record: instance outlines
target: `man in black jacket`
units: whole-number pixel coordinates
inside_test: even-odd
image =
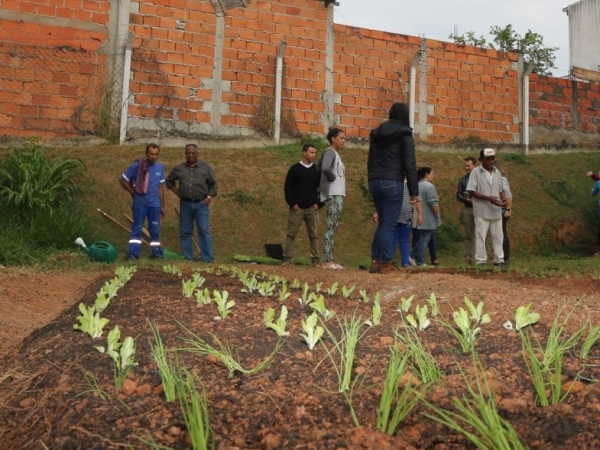
[[[320,173],[314,163],[316,156],[316,147],[312,144],[304,144],[302,151],[302,160],[291,166],[286,176],[284,188],[286,202],[289,206],[287,235],[283,253],[284,259],[284,265],[289,265],[292,257],[296,238],[300,225],[304,221],[306,225],[310,243],[312,266],[318,266],[320,261],[318,231],[319,209],[318,189],[320,181]]]

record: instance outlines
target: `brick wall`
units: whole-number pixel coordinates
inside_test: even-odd
[[[420,118],[427,124],[423,129],[415,128],[418,138],[432,142],[445,142],[455,139],[466,139],[473,135],[489,141],[515,143],[519,138],[519,115],[517,55],[431,40],[426,40],[425,93],[420,90],[421,67],[417,65],[416,90],[416,104],[425,103],[426,118]],[[411,62],[419,50],[421,42],[420,38],[352,27],[336,25],[336,64],[335,69],[336,91],[341,97],[336,109],[341,124],[351,136],[368,137],[369,130],[386,117],[391,104],[395,101],[408,102],[410,68]],[[418,107],[415,123],[419,122]]]
[[[530,80],[530,116],[531,144],[543,144],[550,141],[562,143],[598,146],[600,131],[600,84],[564,79],[560,79],[531,75]]]
[[[104,0],[2,0],[0,14],[0,106],[0,137],[9,138],[36,136],[46,139],[71,137],[81,135],[85,128],[89,127],[90,113],[83,104],[97,98],[104,86],[105,56],[98,51],[108,35],[102,29],[109,20],[109,3]]]
[[[215,107],[220,109],[219,134],[236,136],[254,134],[253,120],[268,122],[269,117],[256,116],[260,105],[266,114],[272,109],[275,81],[276,53],[281,42],[286,39],[284,108],[293,114],[296,128],[300,131],[322,132],[319,115],[323,108],[321,97],[324,87],[324,55],[327,11],[318,0],[252,1],[247,7],[230,9],[224,17],[224,34],[222,54],[222,76],[220,105],[212,99],[217,26],[214,6],[208,1],[171,0],[168,6],[162,6],[162,0],[139,2],[139,11],[131,16],[131,31],[135,34],[132,66],[133,78],[130,88],[133,95],[129,110],[132,126],[129,131],[133,136],[150,132],[160,137],[183,133],[194,135],[212,134],[216,131],[211,125],[211,113]]]
[[[481,140],[512,145],[521,143],[521,127],[518,61],[516,55],[414,37],[340,25],[334,25],[333,82],[333,118],[325,103],[327,99],[327,11],[320,0],[254,0],[245,7],[229,9],[221,22],[209,0],[152,0],[132,2],[128,29],[134,36],[128,116],[128,135],[130,139],[144,140],[174,136],[253,137],[272,132],[276,55],[281,42],[286,39],[283,99],[283,133],[324,133],[324,117],[342,126],[350,138],[367,138],[371,128],[381,123],[393,101],[408,101],[410,64],[421,49],[425,54],[416,65],[415,131],[418,140],[430,143],[457,143]],[[104,86],[107,75],[119,77],[115,70],[107,71],[111,58],[122,61],[109,28],[116,29],[115,7],[127,2],[112,0],[2,0],[0,7],[0,137],[72,138],[101,132],[103,101],[108,89]],[[600,85],[532,75],[530,87],[530,142],[537,145],[590,144],[599,142]],[[215,68],[221,65],[220,81],[214,82]],[[222,40],[216,37],[222,24]]]

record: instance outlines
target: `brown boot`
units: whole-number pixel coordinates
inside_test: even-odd
[[[379,273],[384,274],[394,273],[398,271],[397,266],[396,268],[392,261],[384,263],[381,263],[379,269]]]
[[[381,264],[380,261],[378,261],[374,260],[373,262],[372,260],[371,266],[369,269],[369,273],[380,273],[380,268]]]

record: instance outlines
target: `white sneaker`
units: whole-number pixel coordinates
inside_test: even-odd
[[[420,264],[422,265],[418,265],[417,267],[422,268],[431,268],[435,266],[424,264]]]
[[[415,266],[417,265],[415,260],[411,257],[409,257],[409,262],[411,266]]]

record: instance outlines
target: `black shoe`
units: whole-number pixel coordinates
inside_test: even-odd
[[[492,264],[496,267],[500,267],[501,268],[506,267],[506,263],[502,262],[500,263],[496,263]]]

